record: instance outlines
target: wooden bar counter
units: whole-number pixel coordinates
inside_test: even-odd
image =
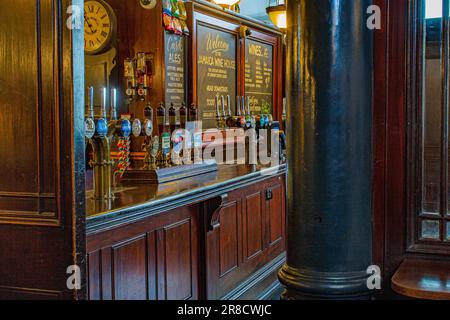
[[[265,298],[277,292],[281,288],[276,278],[276,272],[285,260],[285,182],[286,166],[265,168],[242,165],[220,166],[218,173],[156,186],[142,186],[119,188],[116,192],[116,198],[109,203],[87,199],[87,243],[89,299],[142,299],[147,300],[184,299],[238,299]]]

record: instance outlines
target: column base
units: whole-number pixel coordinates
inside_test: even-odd
[[[298,300],[321,299],[334,299],[338,300],[353,299],[359,299],[364,300],[371,299],[372,292],[368,289],[367,284],[368,275],[365,270],[358,272],[317,272],[309,270],[298,269],[288,266],[286,263],[280,270],[278,274],[279,279],[286,289],[281,297],[284,300]]]

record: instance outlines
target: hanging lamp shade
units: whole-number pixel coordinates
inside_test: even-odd
[[[279,0],[273,5],[269,5],[266,9],[270,19],[274,25],[281,29],[286,29],[287,27],[287,15],[286,6],[284,2],[285,1],[279,1]]]
[[[213,0],[213,2],[225,8],[229,8],[234,5],[241,1],[239,0]]]

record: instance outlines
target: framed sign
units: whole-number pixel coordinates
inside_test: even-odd
[[[231,99],[231,110],[235,113],[235,98],[237,94],[237,35],[213,27],[208,25],[200,24],[197,27],[197,91],[198,103],[204,128],[216,127],[216,116],[215,99],[216,95],[230,95]]]
[[[186,75],[187,65],[186,52],[187,54],[186,45],[186,37],[166,32],[164,33],[165,54],[165,103],[168,107],[172,102],[176,107],[180,107],[183,102],[187,103],[187,80]]]
[[[273,63],[273,46],[255,40],[247,39],[245,43],[245,94],[250,97],[251,103],[250,107],[253,114],[272,114],[273,110],[274,82],[273,72],[274,68]]]

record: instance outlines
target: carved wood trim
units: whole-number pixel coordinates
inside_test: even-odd
[[[221,211],[226,203],[228,198],[228,194],[223,194],[210,200],[207,206],[207,218],[208,232],[212,231],[220,226],[220,215]]]

